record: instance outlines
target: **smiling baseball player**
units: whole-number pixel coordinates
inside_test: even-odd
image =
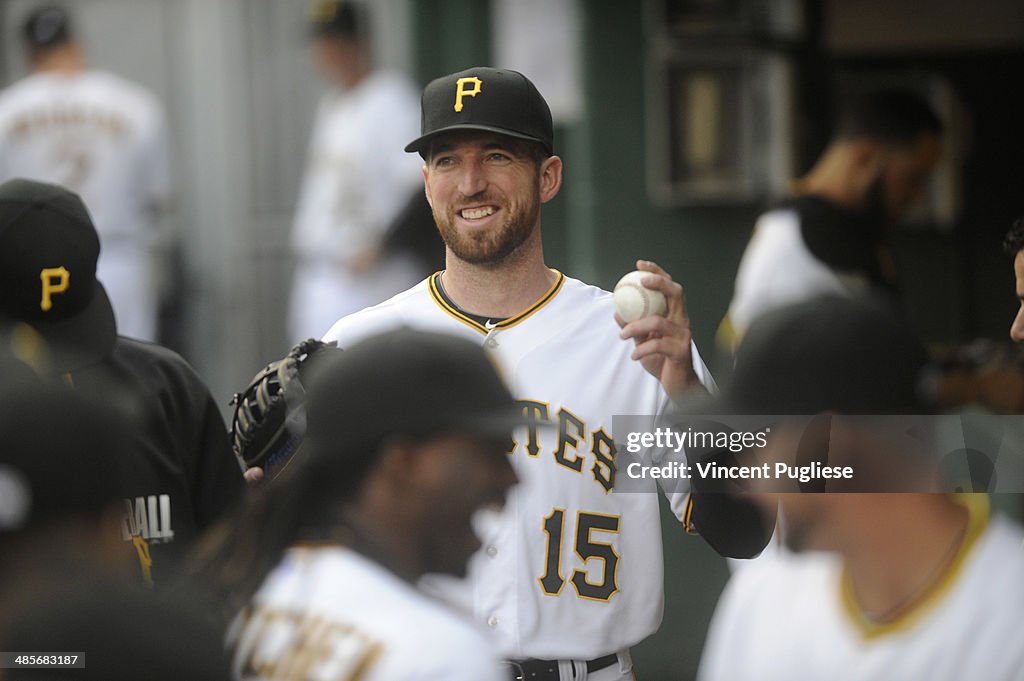
[[[689,390],[715,386],[692,341],[681,287],[654,263],[641,261],[637,266],[648,273],[644,285],[666,295],[667,315],[643,318],[627,324],[616,318],[611,294],[546,267],[540,237],[540,206],[555,196],[561,184],[562,159],[553,155],[552,119],[547,104],[531,82],[516,71],[476,68],[440,78],[427,85],[422,97],[422,135],[405,148],[424,157],[425,189],[446,248],[446,269],[384,303],[340,320],[324,337],[345,347],[374,330],[401,325],[458,334],[483,345],[508,381],[527,418],[535,422],[551,421],[553,428],[519,428],[508,454],[521,482],[501,514],[484,517],[478,526],[484,545],[471,562],[468,581],[437,578],[423,584],[471,612],[492,631],[503,655],[512,663],[515,679],[631,679],[629,648],[657,630],[662,616],[663,564],[657,494],[614,494],[617,470],[611,418],[617,414],[657,414]],[[687,498],[681,494],[672,499],[674,511],[682,517]]]

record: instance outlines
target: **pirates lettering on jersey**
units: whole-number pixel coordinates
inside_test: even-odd
[[[585,470],[589,471],[593,479],[607,493],[613,491],[616,472],[616,449],[613,438],[601,427],[590,430],[585,421],[563,405],[557,413],[557,431],[557,439],[550,451],[553,461],[561,467],[582,475]],[[542,450],[539,425],[548,422],[551,408],[548,403],[536,400],[520,399],[516,402],[521,406],[527,421],[525,442],[520,442],[513,437],[510,455],[521,449],[529,456],[536,458]],[[592,455],[593,463],[587,468],[587,451]]]
[[[272,609],[258,609],[244,612],[241,616],[245,631],[235,651],[234,662],[237,678],[269,680],[310,679],[357,681],[365,677],[384,649],[382,644],[354,627],[318,617]]]
[[[528,435],[525,446],[526,453],[532,457],[537,457],[541,449],[538,436],[538,424],[549,422],[550,405],[544,402],[528,400],[517,400],[518,404],[522,407],[524,416],[529,424],[527,431]],[[512,436],[512,446],[509,450],[510,455],[520,445]]]

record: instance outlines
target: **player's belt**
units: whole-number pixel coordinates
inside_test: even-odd
[[[559,660],[554,660],[526,659],[527,660],[509,661],[505,662],[510,668],[512,681],[559,681],[560,677],[559,670]],[[589,660],[585,662],[588,674],[607,668],[618,661],[618,655],[614,653]]]

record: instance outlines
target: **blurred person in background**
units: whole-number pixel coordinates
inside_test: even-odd
[[[778,310],[755,321],[737,352],[734,378],[726,397],[738,414],[817,415],[825,429],[798,435],[802,452],[810,434],[815,454],[831,464],[844,463],[853,467],[854,482],[828,481],[815,493],[755,494],[766,507],[780,506],[781,541],[787,549],[735,572],[720,600],[708,634],[699,674],[702,681],[860,679],[1014,680],[1024,668],[1024,581],[1024,532],[1015,522],[991,512],[985,494],[945,494],[941,459],[918,430],[884,428],[884,420],[867,421],[857,415],[927,414],[931,408],[921,393],[927,357],[924,347],[887,305],[831,296]],[[792,435],[783,421],[772,424],[769,450]]]
[[[63,185],[80,194],[90,208],[103,246],[97,272],[107,286],[122,335],[152,341],[157,339],[158,288],[163,274],[162,242],[167,238],[159,233],[157,215],[170,201],[170,176],[166,125],[162,108],[154,95],[137,84],[110,73],[89,67],[67,12],[59,6],[46,6],[33,11],[23,23],[22,36],[32,73],[0,93],[0,181],[21,177]]]
[[[296,259],[287,331],[293,342],[322,335],[338,318],[380,302],[420,280],[424,274],[418,259],[401,249],[387,248],[389,227],[414,194],[422,194],[420,164],[402,151],[405,142],[418,132],[418,88],[400,73],[373,68],[366,8],[358,3],[338,0],[317,0],[309,8],[313,58],[331,86],[319,103],[310,143],[307,167],[302,184],[291,237],[291,247]]]
[[[720,347],[733,351],[749,326],[759,316],[777,308],[827,294],[847,295],[870,290],[896,295],[896,268],[886,244],[886,231],[920,201],[941,155],[943,125],[925,99],[908,91],[881,90],[863,96],[844,107],[832,140],[806,176],[795,183],[796,195],[781,202],[760,216],[739,265],[732,302],[717,334]]]

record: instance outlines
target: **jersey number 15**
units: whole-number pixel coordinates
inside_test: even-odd
[[[582,562],[584,569],[574,569],[570,580],[579,598],[608,602],[618,590],[616,577],[619,555],[610,543],[594,541],[593,533],[598,532],[618,533],[620,517],[579,511],[577,515],[575,537],[575,552]],[[543,530],[547,535],[547,545],[544,574],[538,580],[545,594],[555,596],[560,594],[566,582],[562,574],[561,556],[566,510],[555,508],[549,516],[544,519]],[[585,563],[591,560],[598,560],[602,563],[600,581],[589,581]]]

